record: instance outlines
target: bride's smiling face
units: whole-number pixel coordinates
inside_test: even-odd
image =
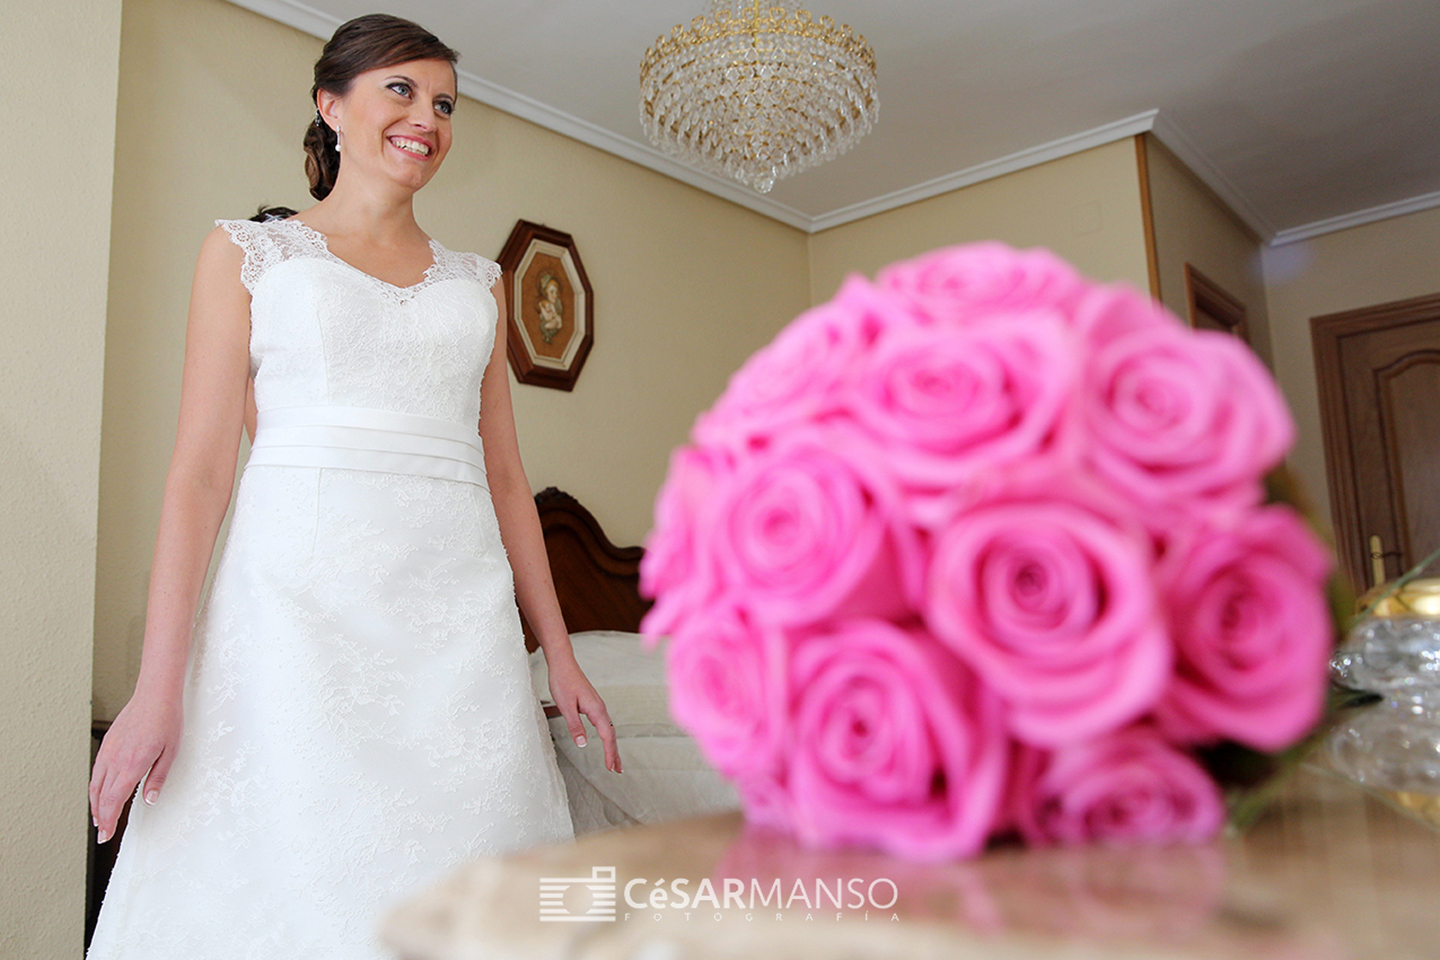
[[[339,132],[341,148],[341,178],[347,173],[387,178],[413,191],[425,185],[440,166],[451,144],[451,116],[457,103],[454,67],[442,60],[415,60],[358,74],[343,97],[320,91],[318,107],[326,122]]]

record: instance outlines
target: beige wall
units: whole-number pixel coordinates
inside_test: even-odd
[[[200,242],[217,217],[247,217],[260,202],[298,204],[305,193],[303,170],[294,161],[295,145],[310,114],[305,99],[318,42],[226,2],[125,0],[121,35],[100,490],[95,620],[95,717],[111,720],[128,698],[139,666],[149,572],[164,479],[174,441],[191,274]]]
[[[993,239],[1021,248],[1047,247],[1091,277],[1106,281],[1124,280],[1141,289],[1148,289],[1148,269],[1143,233],[1137,154],[1132,138],[1125,139],[815,234],[811,239],[811,296],[816,303],[831,298],[846,274],[856,271],[872,277],[885,264],[946,245]]]
[[[805,234],[675,181],[466,99],[456,112],[454,145],[443,169],[416,202],[420,223],[446,246],[496,256],[519,217],[572,232],[596,294],[596,343],[574,393],[515,385],[516,416],[529,478],[536,489],[553,484],[578,496],[620,544],[639,542],[649,528],[651,506],[672,447],[683,441],[693,418],[719,395],[730,372],[808,303]],[[308,206],[299,142],[311,111],[306,98],[320,41],[220,0],[126,0],[121,51],[113,243],[96,595],[95,712],[111,718],[128,697],[138,665],[146,589],[161,492],[177,415],[185,313],[195,253],[213,218],[247,216],[261,202]]]
[[[1433,209],[1359,227],[1264,251],[1268,306],[1276,374],[1295,414],[1300,438],[1290,460],[1315,502],[1317,516],[1330,518],[1330,511],[1310,327],[1312,317],[1440,292],[1440,209]]]
[[[1272,360],[1260,240],[1152,134],[1144,136],[1161,301],[1181,318],[1187,318],[1188,308],[1184,266],[1188,263],[1246,306],[1251,346],[1268,362]]]
[[[5,290],[5,345],[0,407],[0,619],[0,770],[0,955],[10,960],[77,958],[81,953],[86,849],[90,662],[103,355],[120,0],[80,0],[61,4],[30,4],[10,12],[0,36],[0,79],[6,91],[6,127],[31,134],[28,163],[13,162],[0,182],[0,208],[10,213],[0,239],[0,290]]]

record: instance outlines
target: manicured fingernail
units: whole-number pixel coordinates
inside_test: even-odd
[[[575,741],[578,747],[584,748],[587,742],[585,736],[578,736]]]
[[[92,826],[98,828],[98,818],[92,816]]]
[[[97,842],[103,844],[109,839],[109,832],[103,829],[98,832]]]
[[[154,805],[158,797],[158,790],[151,790],[145,794],[145,801],[147,805]]]

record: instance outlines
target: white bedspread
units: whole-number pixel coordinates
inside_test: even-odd
[[[732,786],[705,763],[694,741],[675,724],[668,711],[662,652],[642,649],[639,635],[605,630],[572,634],[577,660],[606,702],[617,733],[624,773],[616,776],[605,769],[602,745],[587,727],[588,746],[579,749],[570,738],[563,717],[549,720],[577,836],[612,826],[656,822],[738,808],[738,799]],[[538,697],[549,703],[548,680],[543,656],[538,651],[531,657],[532,677]]]

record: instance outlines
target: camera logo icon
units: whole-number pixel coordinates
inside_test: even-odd
[[[592,877],[551,878],[542,876],[539,881],[540,895],[539,919],[543,921],[566,922],[614,922],[616,918],[616,867],[592,867]],[[574,909],[566,903],[566,893],[577,888],[589,889],[588,909]],[[583,900],[583,896],[572,897],[572,902]]]

